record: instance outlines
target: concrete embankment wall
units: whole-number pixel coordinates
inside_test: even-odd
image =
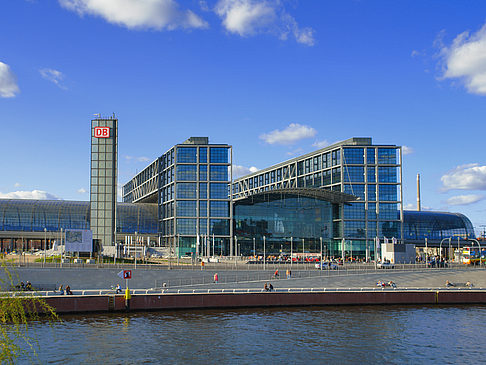
[[[225,293],[191,294],[158,294],[132,295],[130,302],[130,310],[165,310],[184,309],[266,307],[291,306],[357,305],[403,305],[426,304],[486,304],[486,291],[401,291],[368,292],[364,291],[303,293],[280,293],[276,292],[270,293]],[[104,295],[102,296],[71,296],[45,297],[46,302],[53,307],[59,313],[125,311],[125,300],[123,295]]]

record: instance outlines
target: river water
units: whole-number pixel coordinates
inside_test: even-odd
[[[36,337],[40,345],[39,361],[43,363],[68,364],[158,364],[325,364],[329,363],[346,364],[390,363],[397,364],[462,364],[467,363],[474,364],[486,362],[486,306],[409,306],[405,307],[389,306],[367,306],[363,307],[318,307],[223,310],[171,311],[122,314],[106,314],[62,316],[62,323],[50,326],[44,321],[32,323],[30,334]]]

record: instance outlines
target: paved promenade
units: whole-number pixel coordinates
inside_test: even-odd
[[[168,288],[200,289],[205,288],[262,288],[265,282],[271,282],[275,288],[370,288],[375,287],[377,281],[394,281],[399,288],[435,288],[444,287],[447,280],[452,283],[465,283],[469,281],[477,288],[486,288],[486,269],[461,267],[446,269],[395,270],[371,270],[367,271],[349,270],[326,271],[312,270],[293,270],[291,279],[285,279],[285,270],[280,271],[279,279],[272,278],[274,270],[212,270],[142,269],[132,269],[132,278],[129,283],[130,287],[136,289],[161,288],[164,282]],[[124,287],[125,282],[116,275],[121,268],[36,268],[14,267],[14,281],[28,281],[41,286],[46,290],[52,290],[61,284],[70,286],[73,290],[84,289],[107,289],[119,283]],[[213,283],[214,272],[218,273],[219,283]]]

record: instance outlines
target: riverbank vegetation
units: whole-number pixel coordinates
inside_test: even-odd
[[[46,303],[42,298],[34,296],[32,292],[24,292],[17,290],[18,284],[14,279],[13,268],[3,264],[0,268],[3,275],[0,275],[0,364],[13,364],[20,357],[30,358],[33,363],[37,356],[39,348],[37,340],[29,330],[32,322],[41,318],[45,319],[51,324],[60,320],[53,308]]]

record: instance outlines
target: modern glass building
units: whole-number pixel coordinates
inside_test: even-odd
[[[234,202],[234,217],[235,233],[239,247],[238,252],[244,255],[263,255],[264,251],[269,254],[286,253],[315,253],[320,251],[322,241],[323,252],[331,257],[338,254],[334,244],[333,222],[342,206],[356,200],[354,196],[338,192],[316,188],[279,188],[253,194],[247,197],[238,198]],[[265,238],[265,246],[262,244]]]
[[[182,143],[174,146],[132,179],[123,188],[124,202],[158,202],[159,212],[159,234],[164,244],[175,248],[179,255],[196,254],[201,249],[202,240],[215,242],[215,251],[228,255],[232,254],[232,222],[231,197],[228,192],[232,177],[231,169],[232,159],[231,146],[223,144],[209,144],[208,137],[192,137]]]
[[[93,235],[93,239],[98,245],[105,246],[114,246],[116,241],[115,237],[116,217],[117,187],[118,121],[114,116],[109,118],[96,118],[91,121],[91,163],[90,186],[90,216],[91,228]]]
[[[421,211],[404,211],[404,238],[406,243],[413,243],[419,246],[424,246],[426,239],[429,246],[439,246],[441,241],[448,238],[452,238],[452,241],[471,239],[476,237],[472,223],[467,217],[460,213]]]
[[[357,200],[349,204],[343,204],[333,213],[332,232],[332,247],[335,252],[342,250],[344,241],[344,250],[363,257],[369,257],[374,248],[374,238],[396,238],[402,242],[403,221],[401,147],[393,145],[372,145],[372,138],[352,138],[316,151],[267,168],[235,180],[232,185],[232,195],[234,200],[271,190],[299,188],[316,188],[355,195]]]
[[[59,240],[61,229],[91,229],[90,214],[90,202],[85,201],[41,200],[22,200],[0,199],[0,241],[2,248],[12,245],[15,241],[24,240],[30,248],[29,241],[36,242],[39,247],[44,240]],[[117,225],[116,229],[118,241],[122,241],[124,235],[134,235],[136,231],[138,235],[152,237],[153,242],[157,239],[158,227],[157,204],[143,204],[117,203]]]

